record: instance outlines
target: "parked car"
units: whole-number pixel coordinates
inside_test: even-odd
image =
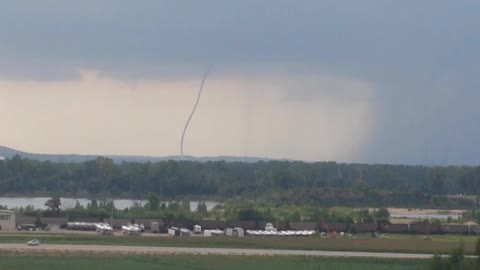
[[[27,242],[28,247],[29,246],[36,246],[40,245],[40,241],[37,239],[33,239]]]

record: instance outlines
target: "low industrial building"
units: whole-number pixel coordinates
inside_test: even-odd
[[[16,226],[15,221],[15,212],[6,210],[0,210],[0,231],[11,231],[15,230]]]

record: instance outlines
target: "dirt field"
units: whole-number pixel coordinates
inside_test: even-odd
[[[452,210],[432,209],[417,209],[413,208],[409,209],[405,208],[388,208],[388,210],[391,215],[394,214],[410,214],[423,215],[442,214],[446,214],[461,215],[467,211],[465,210]]]

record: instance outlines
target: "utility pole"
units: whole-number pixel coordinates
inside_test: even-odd
[[[114,223],[113,225],[113,221],[114,205],[114,201],[112,198],[110,201],[111,214],[110,217],[110,224],[113,230]]]
[[[111,218],[110,218],[112,229],[113,227],[113,211],[114,213],[113,206],[113,202],[112,200],[111,214]]]

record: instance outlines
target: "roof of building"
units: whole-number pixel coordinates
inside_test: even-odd
[[[16,212],[13,211],[0,209],[0,213],[6,213],[13,214]]]
[[[463,225],[479,225],[479,224],[473,221],[470,221],[463,223]]]

